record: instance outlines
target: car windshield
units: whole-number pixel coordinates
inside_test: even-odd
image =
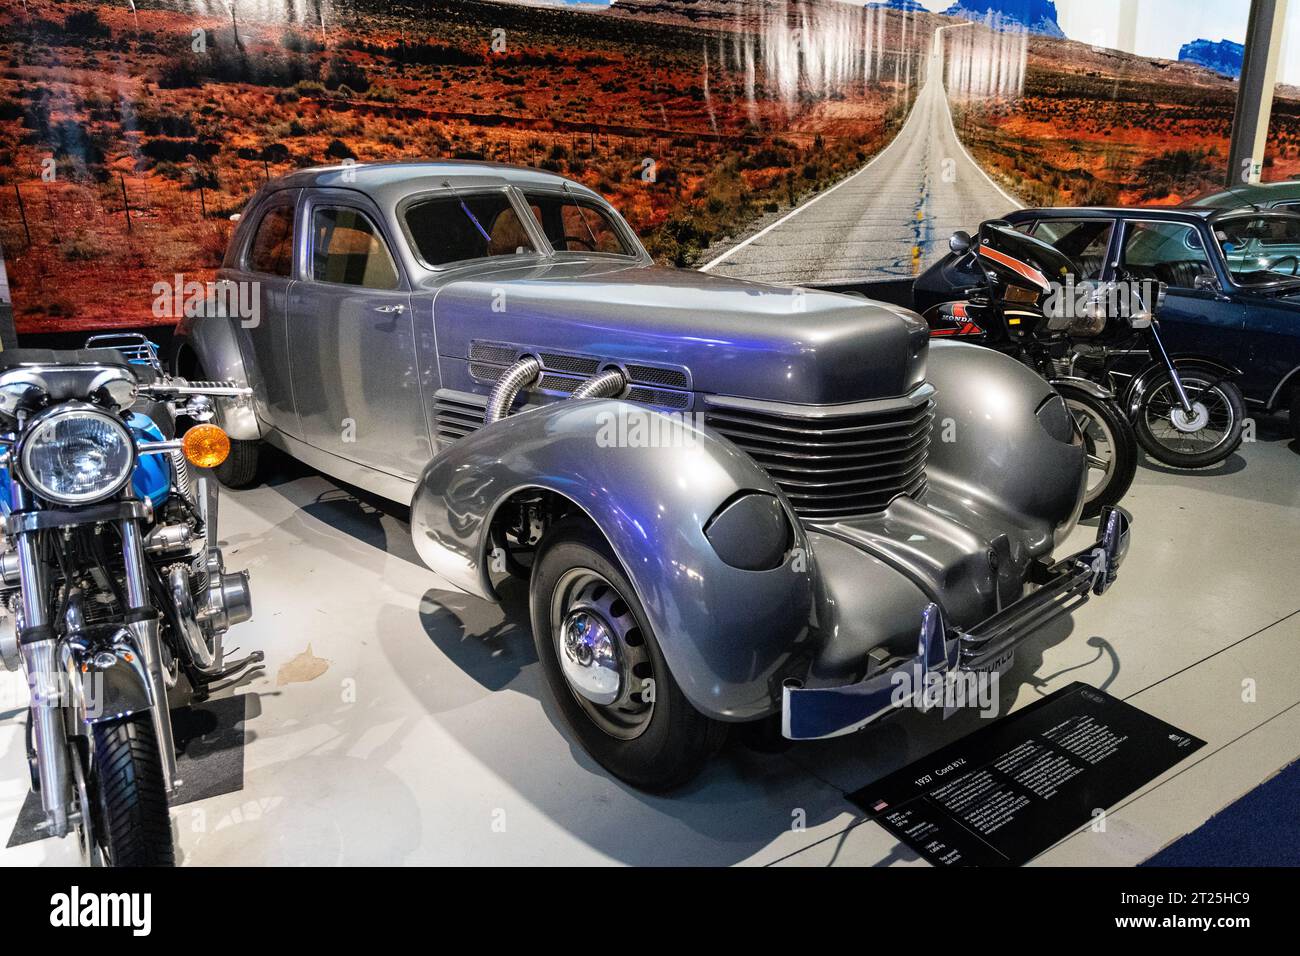
[[[554,250],[559,252],[601,253],[628,256],[637,254],[610,213],[595,201],[566,194],[525,192],[525,198]]]
[[[443,196],[415,202],[404,211],[407,231],[420,258],[429,265],[440,266],[450,263],[491,257],[525,255],[536,251],[507,196],[500,192]]]
[[[1300,216],[1276,215],[1239,217],[1219,221],[1214,226],[1214,231],[1234,280],[1239,284],[1252,286],[1300,282]]]

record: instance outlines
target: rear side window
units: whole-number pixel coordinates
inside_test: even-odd
[[[394,261],[377,228],[363,212],[345,207],[317,207],[313,213],[312,274],[317,281],[385,290],[397,288],[398,276]]]
[[[535,252],[534,247],[508,198],[502,192],[434,198],[414,203],[404,212],[406,226],[416,251],[424,262],[434,266],[489,257],[522,255]]]
[[[247,267],[250,271],[277,276],[287,277],[291,275],[293,250],[293,229],[294,211],[292,206],[279,205],[266,212],[257,226],[247,257]]]

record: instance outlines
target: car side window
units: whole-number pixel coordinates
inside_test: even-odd
[[[1215,274],[1197,227],[1181,222],[1131,222],[1125,237],[1122,258],[1123,269],[1134,278],[1159,280],[1175,288],[1193,289],[1198,276]]]
[[[398,286],[398,274],[393,258],[377,228],[365,213],[348,207],[319,206],[313,210],[312,276],[314,280],[390,291]]]
[[[1035,238],[1052,246],[1079,265],[1082,279],[1098,279],[1104,269],[1106,254],[1110,244],[1114,226],[1113,220],[1057,220],[1047,219],[1038,221],[1037,226],[1030,234]]]
[[[294,208],[288,205],[277,205],[266,212],[258,223],[246,257],[246,268],[250,271],[276,276],[289,277],[292,271]]]

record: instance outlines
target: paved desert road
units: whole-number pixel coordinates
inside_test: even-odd
[[[925,82],[904,125],[894,140],[862,169],[798,207],[758,233],[704,262],[700,270],[744,278],[782,283],[813,283],[868,277],[911,276],[947,251],[946,240],[957,229],[973,230],[983,220],[1001,216],[1022,205],[990,179],[960,143],[954,129],[943,83],[943,33],[966,25],[939,28],[935,33]]]

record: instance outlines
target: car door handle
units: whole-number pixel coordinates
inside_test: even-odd
[[[381,313],[391,314],[395,313],[400,314],[405,312],[405,306],[401,304],[392,305],[375,307],[374,311]]]

